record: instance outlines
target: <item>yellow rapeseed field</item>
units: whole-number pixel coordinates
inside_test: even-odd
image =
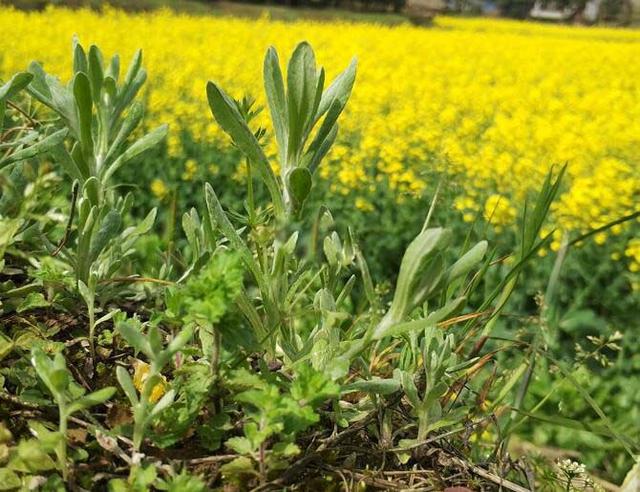
[[[0,77],[25,68],[29,60],[38,58],[49,72],[69,76],[71,36],[76,33],[84,44],[98,43],[106,53],[119,52],[125,61],[139,47],[143,49],[150,80],[147,85],[148,123],[170,122],[169,152],[181,156],[181,129],[190,133],[197,141],[227,142],[211,118],[205,99],[205,81],[216,80],[237,98],[247,93],[261,97],[261,61],[266,48],[275,44],[283,59],[300,39],[310,40],[330,79],[356,54],[360,61],[355,92],[344,116],[338,143],[321,171],[335,193],[349,194],[360,209],[367,211],[376,184],[384,180],[399,201],[432,185],[433,170],[448,172],[463,186],[455,205],[466,221],[482,214],[500,228],[515,220],[515,206],[540,183],[551,165],[569,162],[566,187],[554,210],[554,222],[559,228],[551,248],[558,248],[562,231],[585,231],[640,209],[640,31],[549,26],[508,21],[438,18],[433,28],[342,23],[284,22],[179,15],[166,11],[136,15],[113,11],[102,13],[56,9],[30,14],[4,9],[0,11],[3,45],[0,54]],[[627,258],[630,270],[640,270],[639,239],[622,245],[617,257]],[[199,167],[215,170],[217,164],[184,159],[183,179],[189,179]],[[151,186],[158,197],[167,192],[163,182],[155,180]],[[597,244],[607,241],[606,233],[595,236]],[[621,234],[623,226],[610,231]]]

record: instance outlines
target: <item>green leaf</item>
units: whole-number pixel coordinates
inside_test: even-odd
[[[329,379],[324,372],[317,371],[309,365],[305,364],[300,366],[296,373],[296,376],[291,386],[291,397],[298,401],[315,408],[326,400],[337,396],[340,390],[339,386]]]
[[[65,149],[63,145],[57,145],[48,151],[52,154],[53,161],[59,164],[71,179],[81,182],[88,178],[90,175],[89,169],[85,167],[81,170],[77,163],[71,156],[69,152]]]
[[[265,90],[268,104],[280,153],[280,161],[283,166],[286,162],[286,154],[288,138],[288,113],[282,71],[281,73],[280,64],[277,52],[274,47],[270,47],[267,51],[264,62],[263,73]]]
[[[339,127],[337,123],[335,123],[329,132],[324,137],[321,141],[318,135],[310,145],[305,155],[305,159],[303,165],[308,168],[312,175],[318,167],[320,163],[333,145],[336,139]]]
[[[140,323],[129,320],[124,321],[121,321],[116,324],[116,330],[136,352],[141,352],[150,357],[155,356],[147,339],[142,333]]]
[[[22,483],[18,475],[13,471],[7,468],[0,468],[0,490],[12,490],[21,488]]]
[[[19,304],[16,308],[16,313],[23,313],[36,308],[40,308],[47,307],[51,306],[51,302],[48,301],[41,292],[30,292],[21,300]],[[0,354],[2,352],[0,349]]]
[[[155,404],[153,408],[149,414],[149,418],[157,417],[161,412],[165,409],[172,405],[174,401],[175,397],[175,390],[171,389],[163,395],[161,399]]]
[[[110,178],[122,165],[146,151],[154,147],[166,137],[168,130],[168,126],[165,124],[158,127],[135,142],[122,153],[111,165],[107,167],[102,178],[102,182],[106,183]]]
[[[131,60],[122,85],[120,90],[118,93],[117,101],[112,118],[112,124],[116,120],[134,98],[146,79],[146,73],[144,69],[142,69],[142,50],[137,50]]]
[[[213,82],[207,82],[207,97],[213,116],[221,127],[232,139],[234,143],[255,166],[268,189],[272,200],[276,216],[280,217],[284,216],[284,206],[280,188],[275,175],[257,139],[244,120],[233,101],[228,95]]]
[[[189,325],[181,330],[178,334],[169,344],[167,348],[167,353],[174,354],[181,350],[191,339],[193,335],[193,330]]]
[[[294,206],[297,209],[301,208],[309,194],[312,186],[312,179],[310,171],[302,167],[291,170],[288,176],[288,185]]]
[[[459,312],[465,305],[467,300],[467,296],[462,296],[452,300],[448,302],[441,308],[429,314],[426,319],[430,324],[434,325],[446,319]]]
[[[83,48],[79,42],[76,36],[74,36],[73,43],[73,70],[74,74],[81,72],[88,73],[88,66],[86,54]]]
[[[396,392],[400,390],[401,386],[399,381],[395,379],[385,379],[377,377],[374,377],[369,380],[362,380],[356,381],[345,386],[341,394],[356,392],[363,392],[384,395],[388,395]]]
[[[116,367],[116,377],[121,387],[128,398],[132,406],[136,406],[139,402],[138,395],[133,382],[127,370],[121,366]]]
[[[437,287],[443,275],[442,259],[438,254],[449,245],[452,234],[450,230],[441,228],[431,228],[421,233],[408,245],[402,260],[392,304],[386,317],[394,323],[403,321],[414,308],[422,303]]]
[[[68,132],[67,129],[62,129],[57,131],[52,134],[45,137],[33,144],[25,147],[10,154],[6,158],[0,159],[0,169],[8,165],[21,161],[32,158],[50,151],[56,147],[62,144]]]
[[[101,186],[99,181],[96,177],[92,176],[84,182],[83,187],[83,194],[89,201],[92,206],[98,206],[101,201]]]
[[[18,443],[17,450],[17,455],[24,467],[20,467],[21,471],[32,472],[41,472],[55,469],[55,464],[51,457],[43,450],[41,445],[37,440],[32,439],[28,440],[23,440]]]
[[[95,295],[88,287],[83,281],[79,280],[78,283],[78,289],[80,294],[88,307],[94,304]]]
[[[89,48],[88,61],[88,72],[93,100],[97,107],[98,103],[99,105],[104,77],[103,61],[102,55],[97,46],[93,45]]]
[[[120,149],[126,140],[138,126],[142,119],[144,113],[142,104],[138,102],[134,102],[128,111],[117,134],[107,152],[105,158],[105,162],[109,162]]]
[[[105,76],[111,78],[115,83],[118,80],[120,72],[120,59],[118,54],[115,54],[111,59],[109,66],[105,72]]]
[[[355,80],[357,68],[357,59],[353,58],[347,68],[332,82],[323,95],[316,113],[316,121],[318,120],[337,102],[340,108],[338,115],[342,112],[350,96]]]
[[[480,241],[460,258],[448,269],[447,276],[448,283],[449,283],[460,277],[465,275],[483,259],[486,253],[488,245],[487,241]]]
[[[418,391],[416,386],[414,382],[414,376],[408,372],[397,369],[394,372],[394,377],[398,379],[409,401],[414,408],[419,408],[421,404],[421,401],[418,395]]]
[[[251,442],[248,438],[244,437],[233,437],[224,442],[227,447],[240,454],[244,454],[249,455],[255,451]]]
[[[82,154],[81,146],[79,142],[76,142],[73,146],[71,150],[70,156],[74,163],[76,168],[80,170],[82,175],[85,180],[92,175],[92,171],[89,166],[88,162]]]
[[[307,42],[302,42],[295,48],[288,65],[287,74],[287,102],[289,129],[288,142],[288,161],[285,165],[296,165],[291,160],[296,159],[301,151],[306,137],[305,133],[313,121],[315,108],[314,103],[316,99],[317,77],[315,56],[311,47]]]
[[[120,230],[122,222],[120,214],[117,210],[111,209],[101,222],[100,227],[92,238],[89,254],[90,261],[94,261],[107,246],[111,240],[117,236]]]
[[[110,386],[96,391],[74,401],[67,409],[67,415],[70,415],[76,412],[88,409],[94,406],[102,404],[113,396],[116,391],[115,387]]]
[[[235,251],[239,253],[245,265],[252,273],[261,290],[265,292],[267,288],[263,275],[251,252],[243,240],[238,234],[225,213],[215,192],[209,183],[205,183],[205,201],[211,223],[216,224],[220,228],[222,233],[229,242]],[[210,238],[211,243],[215,245],[215,238]]]
[[[0,87],[0,101],[4,101],[13,97],[22,90],[28,86],[33,79],[33,74],[26,72],[19,72],[13,76],[10,80]]]
[[[4,116],[6,100],[10,99],[30,84],[33,78],[33,74],[26,72],[21,72],[16,74],[6,83],[0,87],[0,130],[2,130],[4,123]]]
[[[379,340],[388,337],[396,337],[394,338],[405,336],[411,333],[415,333],[423,331],[427,328],[434,326],[434,322],[427,318],[426,318],[403,322],[399,322],[391,325],[381,324],[374,331],[372,337],[373,340]]]
[[[123,84],[123,88],[126,90],[134,81],[138,75],[142,65],[142,52],[139,48],[134,54],[132,58],[125,77]]]
[[[80,72],[75,75],[73,82],[73,92],[76,104],[77,116],[79,124],[79,133],[78,137],[81,147],[83,156],[85,160],[90,161],[93,155],[92,118],[92,99],[90,83],[86,74]]]
[[[162,351],[163,343],[162,336],[160,330],[156,324],[153,324],[148,330],[147,335],[147,339],[152,350],[154,354],[158,354]]]
[[[53,370],[49,373],[49,377],[51,382],[57,391],[60,393],[67,389],[70,382],[70,377],[67,369],[66,368],[62,369]]]
[[[55,396],[59,395],[57,387],[51,379],[51,374],[53,371],[53,365],[51,359],[45,354],[43,350],[36,346],[31,350],[31,363],[39,377],[47,387],[52,395]]]
[[[220,467],[220,472],[225,480],[241,480],[244,475],[253,475],[255,472],[252,460],[245,456],[241,456]]]

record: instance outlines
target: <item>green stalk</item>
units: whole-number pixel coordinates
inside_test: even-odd
[[[89,339],[90,351],[92,359],[95,359],[96,352],[95,349],[95,305],[93,299],[91,303],[87,304],[89,320]]]
[[[213,344],[211,358],[211,367],[212,375],[217,382],[219,375],[220,347],[221,347],[221,338],[219,330],[212,327],[213,333]]]
[[[256,222],[253,183],[251,163],[249,159],[246,159],[247,173],[247,199],[249,215],[249,224],[255,224]]]
[[[147,424],[148,405],[151,394],[155,385],[157,384],[156,377],[159,373],[156,367],[156,363],[152,362],[150,366],[149,373],[144,383],[143,388],[138,405],[134,412],[133,451],[137,452],[140,450]]]
[[[61,394],[58,398],[59,420],[59,425],[60,441],[56,447],[56,454],[58,461],[58,465],[62,473],[63,479],[66,483],[68,477],[67,458],[67,424],[66,405],[64,401],[64,398]]]

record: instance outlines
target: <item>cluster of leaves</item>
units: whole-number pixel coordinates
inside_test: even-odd
[[[445,469],[458,459],[449,450],[459,448],[469,460],[494,463],[512,480],[541,481],[510,466],[508,439],[545,401],[531,400],[530,383],[540,359],[548,358],[548,333],[543,330],[496,337],[504,313],[530,260],[549,240],[539,235],[564,171],[549,176],[532,206],[524,208],[519,245],[507,269],[486,241],[434,222],[435,196],[422,228],[404,250],[395,281],[376,285],[354,229],[341,227],[326,206],[316,208],[310,199],[315,173],[336,138],[339,120],[355,84],[355,60],[325,88],[325,76],[307,42],[295,47],[284,79],[276,51],[269,48],[264,61],[265,91],[278,146],[278,177],[260,142],[266,130],[252,127],[256,111],[251,100],[236,101],[213,81],[205,88],[213,116],[246,158],[249,176],[243,213],[225,210],[212,184],[204,188],[205,203],[182,216],[185,244],[171,245],[147,272],[136,269],[145,246],[137,247],[154,225],[155,209],[138,223],[131,216],[132,194],[122,195],[117,170],[162,140],[166,126],[138,136],[143,107],[135,99],[146,77],[138,52],[122,79],[117,55],[107,65],[97,46],[86,52],[76,40],[73,47],[74,77],[66,86],[35,64],[0,89],[2,109],[13,121],[2,137],[7,153],[0,165],[13,174],[27,158],[33,168],[54,167],[47,175],[36,171],[33,188],[61,178],[72,199],[59,194],[43,205],[25,185],[9,186],[0,201],[11,225],[0,234],[0,324],[0,397],[18,412],[0,411],[0,420],[18,414],[17,421],[0,428],[0,476],[8,489],[41,485],[57,491],[67,484],[89,488],[104,479],[111,490],[204,490],[218,486],[279,488],[295,473],[316,473],[325,488],[341,471],[330,467],[360,450],[350,462],[413,471],[435,466],[432,457],[439,453]],[[580,386],[576,389],[598,414],[608,435],[632,455],[638,447],[616,430]],[[11,101],[21,89],[29,93],[51,119],[46,125]],[[597,351],[579,357],[601,361],[600,351],[614,347],[614,339],[593,339]],[[551,305],[558,275],[552,276],[542,307]],[[258,204],[256,190],[263,186],[270,201]],[[555,364],[571,382],[574,369]],[[541,309],[540,322],[553,320],[549,310]],[[44,206],[57,211],[45,218],[37,212]],[[360,446],[343,445],[347,435],[359,440]],[[3,205],[5,196],[13,196],[18,203]],[[500,358],[516,357],[504,365]]]

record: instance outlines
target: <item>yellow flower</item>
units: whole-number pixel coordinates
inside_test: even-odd
[[[607,234],[603,232],[602,232],[600,233],[599,233],[594,236],[594,240],[596,244],[601,245],[605,244],[605,243],[607,239]]]
[[[185,181],[191,181],[194,177],[198,169],[198,165],[194,159],[188,159],[185,164],[185,170],[183,174],[182,175],[182,179]]]
[[[372,211],[374,208],[372,204],[368,201],[361,197],[357,197],[355,201],[355,206],[360,210],[366,212]]]
[[[153,195],[160,199],[162,199],[167,195],[169,191],[166,185],[162,179],[156,178],[151,183],[150,188]]]
[[[260,68],[266,45],[276,45],[284,59],[300,39],[307,39],[318,49],[317,57],[331,79],[355,53],[361,61],[356,85],[335,144],[317,171],[331,193],[361,198],[360,205],[371,201],[381,187],[388,187],[397,204],[426,192],[425,177],[437,172],[445,175],[459,190],[455,208],[468,223],[482,215],[498,229],[513,226],[516,210],[532,192],[538,191],[550,167],[559,162],[570,163],[560,197],[552,206],[550,227],[580,234],[638,210],[640,171],[637,142],[640,134],[640,93],[630,89],[630,81],[640,80],[640,64],[636,62],[640,31],[603,28],[592,29],[520,23],[506,20],[437,17],[431,30],[409,25],[383,27],[367,23],[319,22],[300,20],[286,24],[265,18],[249,19],[180,15],[164,10],[135,15],[107,8],[102,12],[50,8],[42,13],[28,13],[0,7],[0,28],[14,39],[0,60],[0,78],[4,80],[25,67],[25,60],[40,59],[48,71],[67,81],[72,75],[66,40],[76,32],[83,42],[99,44],[106,54],[119,52],[123,59],[142,47],[149,76],[142,101],[146,102],[145,127],[169,122],[171,129],[166,145],[170,157],[183,157],[187,140],[226,152],[232,143],[211,117],[202,89],[212,76],[235,97],[255,95],[258,107],[266,105]],[[263,145],[275,172],[279,174],[276,144],[267,111],[262,111],[251,124],[268,129]],[[188,181],[195,179],[198,165],[187,161],[178,175]],[[608,243],[629,227],[622,224],[594,241]],[[163,182],[154,180],[151,191],[160,199],[169,192]],[[245,181],[244,159],[238,159],[234,179]],[[430,46],[428,61],[416,46]],[[208,60],[204,71],[200,60]]]
[[[135,387],[139,392],[143,391],[144,384],[149,374],[150,368],[149,364],[139,360],[137,360],[133,363],[134,369],[133,383]],[[155,403],[166,393],[167,382],[163,375],[162,380],[153,387],[149,398],[150,402]]]
[[[498,227],[510,225],[515,221],[516,215],[515,209],[507,198],[501,195],[493,194],[486,200],[484,210],[484,217],[486,221],[491,223]]]

